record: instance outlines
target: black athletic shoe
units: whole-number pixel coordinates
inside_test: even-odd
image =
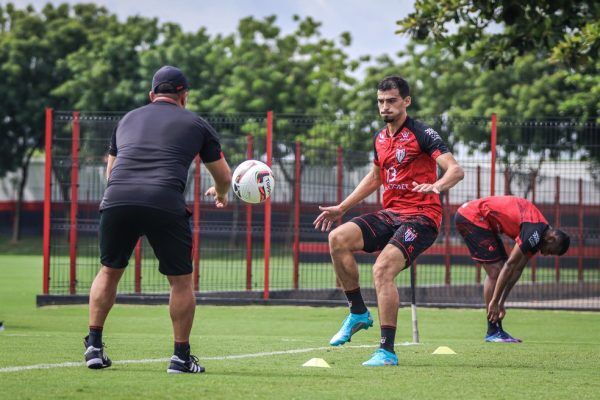
[[[84,337],[84,347],[86,350],[84,354],[86,362],[87,367],[91,369],[100,369],[110,367],[112,364],[111,360],[108,358],[104,352],[104,344],[101,348],[97,348],[92,346],[88,346],[88,340],[89,336]]]
[[[174,355],[171,358],[169,367],[166,372],[175,374],[182,373],[201,373],[205,372],[205,368],[198,364],[198,359],[195,355],[190,355],[190,359],[187,361],[181,360],[178,356]]]

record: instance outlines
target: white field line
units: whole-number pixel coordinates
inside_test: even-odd
[[[200,360],[225,360],[264,357],[280,355],[305,353],[315,351],[319,351],[335,349],[334,347],[328,346],[326,347],[319,347],[267,352],[234,355],[211,357],[201,357]],[[0,373],[15,372],[19,372],[31,370],[51,369],[71,367],[85,367],[85,362],[63,362],[65,363],[45,364],[39,364],[23,366],[4,367],[0,369]],[[171,358],[158,358],[154,359],[122,360],[115,361],[112,363],[116,365],[123,364],[140,364],[162,362],[168,362]],[[341,348],[372,348],[377,347],[376,345],[348,345]],[[397,345],[405,346],[412,345],[416,345],[416,343],[405,342]]]

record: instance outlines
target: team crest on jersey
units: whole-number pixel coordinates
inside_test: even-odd
[[[417,237],[418,236],[416,232],[411,228],[409,228],[405,231],[404,236],[404,241],[406,242],[410,242],[414,241]]]
[[[405,148],[401,148],[396,150],[396,158],[399,164],[400,163],[401,163],[405,157],[406,155],[406,150]]]
[[[432,128],[429,128],[425,130],[425,133],[429,135],[434,141],[437,140],[441,140],[441,138],[437,132]]]
[[[534,247],[540,242],[540,236],[538,232],[539,231],[534,231],[534,233],[528,239],[531,246]]]

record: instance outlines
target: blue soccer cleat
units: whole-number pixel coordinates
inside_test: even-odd
[[[371,358],[367,361],[362,363],[363,366],[374,366],[372,367],[381,366],[398,366],[398,360],[397,355],[391,352],[381,348],[378,348],[373,354]]]
[[[373,319],[370,312],[366,311],[365,313],[357,314],[350,313],[343,322],[342,326],[338,332],[334,335],[330,341],[330,345],[334,346],[338,346],[351,341],[351,336],[361,329],[367,330],[368,328],[373,326]]]
[[[485,340],[486,342],[505,343],[520,343],[523,341],[520,339],[514,338],[509,334],[506,332],[502,330],[498,330],[492,334],[486,335]]]

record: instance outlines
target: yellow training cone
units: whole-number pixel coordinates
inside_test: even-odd
[[[447,355],[456,354],[453,350],[446,346],[441,346],[437,348],[432,354],[437,355]]]
[[[312,358],[306,362],[301,366],[306,367],[315,367],[326,368],[330,368],[330,366],[324,359],[318,358]]]

